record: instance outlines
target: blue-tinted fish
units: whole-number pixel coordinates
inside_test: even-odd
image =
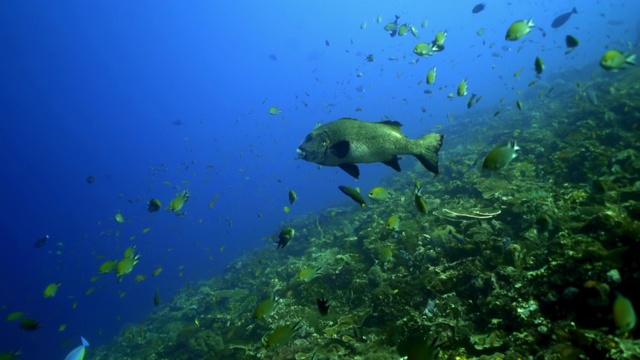
[[[49,235],[46,235],[40,238],[34,243],[34,247],[36,248],[40,248],[44,246],[46,242],[49,238]]]
[[[585,93],[589,101],[592,105],[598,105],[598,101],[596,92],[591,88],[588,88]]]
[[[391,37],[395,37],[398,33],[398,22],[399,16],[397,15],[395,15],[395,20],[392,22],[384,26],[384,30],[388,32],[389,33]]]
[[[484,10],[486,5],[485,3],[479,3],[472,8],[472,13],[475,14],[476,14]]]
[[[65,358],[65,360],[83,360],[85,355],[86,347],[90,346],[89,342],[83,337],[81,337],[82,345],[79,346],[72,350]]]
[[[577,11],[575,7],[573,7],[572,11],[564,13],[556,17],[551,24],[552,28],[558,28],[565,24],[568,21],[572,14],[577,14]]]
[[[356,189],[346,186],[338,186],[339,190],[356,202],[363,208],[367,205],[366,204],[358,189]]]
[[[571,35],[567,35],[565,39],[565,41],[567,48],[572,49],[576,48],[579,44],[579,40],[575,37]]]
[[[288,227],[284,229],[283,229],[278,236],[277,249],[285,247],[295,235],[295,231],[292,227]]]

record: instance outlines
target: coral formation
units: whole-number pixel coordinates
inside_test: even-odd
[[[296,240],[280,251],[288,253],[285,259],[269,246],[235,259],[222,279],[191,284],[144,322],[144,340],[123,334],[111,345],[93,352],[91,359],[258,359],[397,359],[407,355],[414,346],[438,336],[441,358],[475,359],[575,359],[582,357],[605,359],[627,359],[640,357],[640,343],[629,334],[616,335],[610,309],[616,291],[627,294],[639,305],[640,271],[638,265],[640,245],[640,152],[638,71],[618,80],[616,92],[602,92],[597,106],[578,96],[569,85],[557,84],[553,99],[543,96],[528,103],[529,112],[502,112],[511,122],[495,121],[490,112],[448,126],[440,175],[430,180],[418,163],[415,170],[393,175],[382,185],[390,191],[389,203],[354,209],[352,203],[294,219],[286,224],[296,230]],[[477,168],[477,159],[498,143],[514,139],[522,147],[521,155],[500,172],[486,173]],[[287,344],[266,348],[260,340],[277,329],[301,322]],[[259,302],[275,293],[281,298],[271,314],[257,321],[250,316]],[[414,208],[413,185],[417,178],[425,185],[422,194],[429,210],[426,215]],[[295,281],[296,273],[305,266],[322,270],[308,281]],[[384,221],[393,213],[403,219],[398,232],[386,230]],[[315,308],[316,298],[325,295],[329,300],[330,312],[324,317]]]

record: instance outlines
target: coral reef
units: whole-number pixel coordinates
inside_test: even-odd
[[[236,259],[222,278],[190,285],[144,323],[144,338],[125,332],[111,345],[91,353],[90,359],[342,359],[400,359],[427,339],[439,338],[440,358],[473,359],[627,359],[640,357],[640,343],[629,334],[615,334],[610,308],[616,291],[627,294],[639,305],[640,271],[638,264],[640,245],[640,134],[638,130],[640,107],[638,72],[629,70],[624,78],[617,78],[616,91],[601,92],[596,106],[567,86],[557,88],[553,99],[543,95],[529,102],[530,112],[504,111],[501,116],[511,121],[498,121],[488,112],[446,127],[447,140],[442,151],[441,175],[431,180],[418,163],[415,170],[393,175],[383,184],[391,194],[388,202],[356,210],[352,203],[290,220],[286,225],[296,229],[296,240],[277,252],[271,245]],[[499,172],[485,173],[474,164],[495,145],[514,139],[522,149],[520,156]],[[266,348],[260,339],[282,326],[290,326],[300,321],[298,328],[287,333],[288,343]],[[250,316],[259,302],[275,293],[281,298],[271,314],[257,321]],[[417,178],[425,185],[422,194],[429,210],[426,215],[414,208],[413,185]],[[307,281],[296,281],[296,273],[304,267],[320,268],[319,274]],[[388,231],[384,222],[392,213],[401,217],[400,231]],[[329,314],[323,317],[315,307],[317,297],[329,298]]]

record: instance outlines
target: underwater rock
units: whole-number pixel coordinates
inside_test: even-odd
[[[367,273],[367,277],[369,285],[374,288],[378,287],[384,282],[384,278],[385,276],[380,267],[380,266],[375,265],[377,266],[372,266]]]

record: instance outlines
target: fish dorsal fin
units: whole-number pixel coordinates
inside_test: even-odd
[[[386,121],[381,121],[377,123],[386,126],[391,130],[395,132],[404,136],[406,136],[402,133],[401,129],[402,125],[400,122],[396,121],[388,120],[384,120]]]
[[[349,141],[345,140],[341,140],[332,145],[330,149],[331,149],[332,154],[341,159],[346,157],[349,153],[350,149],[350,145]]]
[[[402,126],[401,122],[389,120],[383,120],[385,121],[381,121],[378,123],[388,125],[394,127],[394,128],[398,128],[398,131]]]

